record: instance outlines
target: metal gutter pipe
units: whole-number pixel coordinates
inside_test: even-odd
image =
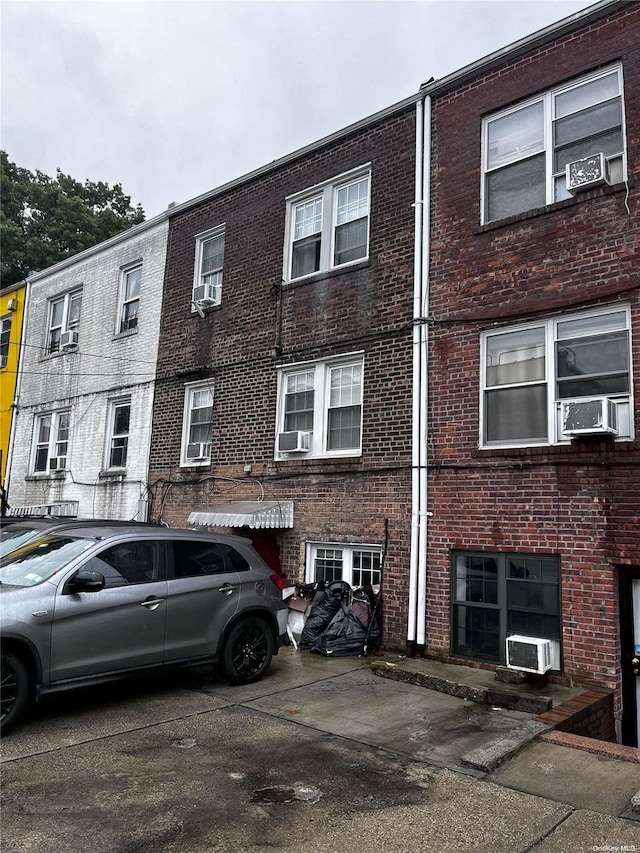
[[[412,496],[409,592],[407,628],[407,647],[410,655],[415,652],[418,586],[418,563],[420,526],[419,463],[420,459],[419,446],[421,411],[420,413],[420,324],[422,293],[421,277],[422,273],[422,227],[423,157],[423,104],[421,100],[416,103],[416,142],[414,220],[414,285],[413,308],[412,349],[413,368],[412,395],[411,492]]]
[[[420,377],[419,398],[420,420],[419,447],[419,532],[417,618],[417,633],[416,638],[418,649],[422,651],[426,643],[426,622],[428,534],[428,433],[429,426],[428,409],[428,356],[429,334],[428,319],[429,315],[430,223],[431,124],[431,99],[426,95],[423,112],[424,123],[423,136],[424,164],[422,171],[422,209],[421,258],[422,266],[420,276],[421,287],[420,324]]]

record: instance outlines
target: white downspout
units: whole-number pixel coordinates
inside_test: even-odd
[[[427,95],[424,106],[424,130],[423,135],[424,159],[422,197],[422,244],[421,253],[422,267],[420,277],[421,281],[420,366],[420,387],[419,391],[420,403],[419,468],[419,533],[417,619],[417,647],[423,650],[426,642],[427,566],[428,540],[428,386],[428,358],[429,330],[428,326],[430,286],[429,276],[430,262],[430,184],[431,162],[431,99]]]
[[[419,479],[421,417],[420,404],[420,373],[421,367],[420,348],[421,338],[420,323],[422,296],[422,235],[423,149],[423,105],[421,100],[416,103],[416,146],[415,169],[414,230],[414,287],[412,345],[413,369],[412,392],[412,443],[411,492],[412,496],[409,592],[407,630],[407,646],[411,652],[415,645],[417,633],[416,632],[420,541],[420,477]]]

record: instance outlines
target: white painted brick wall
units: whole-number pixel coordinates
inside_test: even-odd
[[[9,481],[9,501],[12,506],[78,500],[80,517],[135,518],[138,500],[145,496],[149,455],[154,387],[168,229],[166,220],[140,231],[135,227],[131,236],[83,258],[32,283],[23,340],[25,344]],[[67,472],[63,480],[31,474],[35,417],[64,407],[72,410]],[[50,299],[81,286],[83,294],[77,350],[45,356]],[[125,479],[106,479],[99,475],[106,467],[110,401],[123,397],[131,397],[131,417]],[[138,323],[136,333],[118,334],[123,267],[142,261]]]

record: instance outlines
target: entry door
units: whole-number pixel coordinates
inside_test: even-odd
[[[622,660],[622,679],[623,701],[622,736],[623,744],[640,747],[640,569],[635,569],[621,579],[621,622],[620,629]]]

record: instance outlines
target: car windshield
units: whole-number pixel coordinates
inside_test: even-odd
[[[62,537],[51,536],[41,538],[3,559],[0,568],[0,581],[2,585],[26,587],[34,586],[47,580],[64,568],[76,557],[94,544],[94,540],[81,538]]]
[[[17,524],[15,525],[9,525],[0,531],[0,558],[19,548],[26,542],[33,540],[42,529],[37,527],[28,526],[28,525]]]

